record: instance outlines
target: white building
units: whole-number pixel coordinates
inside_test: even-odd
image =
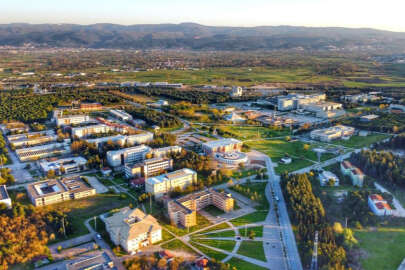
[[[104,124],[97,124],[95,125],[86,126],[82,127],[78,127],[72,128],[72,137],[76,137],[80,138],[94,134],[104,133],[108,133],[109,132],[114,131],[114,128]]]
[[[29,133],[19,134],[7,136],[7,139],[11,146],[16,147],[16,148],[21,147],[31,146],[55,141],[57,140],[57,136],[56,136],[54,131],[52,130],[47,130],[45,131],[33,132]]]
[[[197,180],[197,173],[194,171],[187,168],[179,170],[169,173],[146,179],[145,184],[145,191],[151,193],[157,198],[158,198],[177,188],[183,189],[188,186],[196,182]]]
[[[151,153],[154,158],[162,157],[166,157],[170,154],[176,154],[181,153],[183,147],[175,145],[177,146],[171,146],[160,148],[152,149]]]
[[[243,95],[243,91],[242,87],[237,86],[233,86],[230,94],[231,97],[241,97]]]
[[[246,119],[238,114],[234,112],[231,113],[226,115],[225,114],[224,118],[226,121],[230,121],[235,123],[239,122],[243,122],[247,120]]]
[[[335,126],[323,129],[318,129],[311,131],[310,135],[312,139],[317,140],[319,140],[325,142],[329,142],[336,139],[343,139],[351,137],[354,134],[355,130],[353,127],[345,126],[341,125],[337,125]]]
[[[98,138],[92,139],[86,139],[87,142],[96,144],[97,146],[101,144],[105,143],[109,141],[120,144],[121,146],[125,145],[125,144],[130,146],[138,144],[143,144],[152,141],[154,136],[153,133],[149,132],[145,132],[141,133],[132,135],[117,135]]]
[[[90,116],[85,114],[72,115],[64,116],[62,112],[63,111],[55,111],[54,114],[54,121],[55,121],[57,126],[77,124],[86,123],[90,122],[91,120]]]
[[[380,216],[387,216],[392,215],[392,209],[389,205],[386,200],[384,200],[382,196],[377,194],[373,194],[368,197],[368,204],[371,210],[375,215]]]
[[[123,166],[127,163],[134,163],[139,162],[144,160],[147,153],[151,152],[151,148],[147,146],[143,145],[112,151],[108,151],[107,154],[107,160],[108,164],[112,167],[116,167]]]
[[[12,206],[12,202],[7,191],[6,185],[0,185],[0,204],[2,203],[6,205],[9,208],[13,207]]]
[[[319,177],[320,185],[322,186],[326,186],[330,185],[331,181],[333,182],[333,186],[339,186],[340,182],[339,183],[339,179],[336,175],[329,171],[322,171],[324,172],[320,173],[318,177]]]
[[[159,172],[162,173],[162,171],[171,170],[173,167],[173,160],[168,158],[150,158],[152,159],[147,159],[143,162],[134,164],[133,165],[129,164],[125,165],[125,176],[128,178],[141,177],[141,176],[145,177],[149,177],[149,176],[158,174]]]
[[[142,248],[158,242],[162,240],[162,229],[157,220],[153,216],[146,214],[138,208],[134,209],[130,209],[129,207],[125,207],[118,212],[109,217],[105,218],[104,219],[106,229],[110,236],[111,240],[115,245],[120,246],[127,252],[137,251]]]
[[[123,110],[118,110],[112,109],[114,110],[110,110],[110,113],[119,119],[123,121],[128,121],[133,119],[133,117],[129,114]]]
[[[241,151],[241,150],[243,143],[240,141],[236,139],[232,138],[225,138],[227,139],[223,139],[212,141],[207,142],[202,144],[202,148],[206,155],[212,155],[213,153],[220,152],[226,153],[227,152]]]
[[[63,143],[54,143],[31,147],[18,149],[15,151],[17,156],[22,162],[30,160],[36,160],[48,157],[70,153],[70,145],[67,140]]]
[[[45,174],[52,170],[54,171],[56,175],[58,175],[74,173],[86,170],[87,168],[86,163],[87,165],[87,161],[85,158],[78,156],[80,157],[75,157],[59,159],[54,161],[48,161],[44,160],[40,162],[39,161],[39,166],[42,172]]]
[[[283,96],[279,96],[277,99],[278,110],[283,111],[294,110],[299,109],[304,105],[317,103],[326,100],[326,95],[324,94],[303,95],[293,94],[288,94],[290,95]]]

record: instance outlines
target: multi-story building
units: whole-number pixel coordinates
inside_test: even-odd
[[[97,110],[102,110],[103,108],[102,104],[98,103],[80,103],[80,110],[92,111]]]
[[[146,179],[145,184],[145,191],[151,193],[157,198],[159,198],[176,188],[180,188],[182,189],[196,182],[197,180],[197,173],[194,171],[187,168],[168,173]]]
[[[95,125],[86,126],[82,127],[78,127],[72,128],[72,137],[82,138],[93,134],[106,133],[114,131],[115,130],[111,127],[104,124],[97,124]]]
[[[177,199],[172,200],[167,203],[168,214],[171,222],[174,225],[180,225],[184,227],[191,227],[197,225],[196,212],[210,205],[213,205],[225,212],[232,211],[234,206],[234,200],[230,193],[220,192],[213,189],[207,189],[202,191],[201,191],[190,194]]]
[[[323,186],[327,186],[333,183],[333,186],[339,186],[339,179],[336,175],[329,171],[323,171],[323,172],[319,174],[318,179],[319,177],[320,185]]]
[[[131,146],[133,145],[146,143],[152,141],[154,136],[153,133],[149,132],[145,132],[141,133],[132,135],[117,135],[98,138],[92,139],[86,139],[87,142],[96,144],[98,146],[101,144],[111,141],[120,144],[121,146],[126,145]]]
[[[137,251],[143,247],[147,247],[151,244],[158,242],[162,240],[162,229],[157,220],[153,216],[146,214],[138,208],[134,209],[130,209],[129,207],[125,207],[118,212],[109,217],[104,218],[106,229],[110,236],[112,242],[116,245],[120,245],[125,251],[130,252]]]
[[[41,170],[45,175],[50,171],[54,171],[56,175],[58,175],[74,173],[86,170],[87,168],[86,163],[87,165],[87,161],[85,158],[78,156],[80,157],[74,157],[55,160],[53,161],[49,160],[44,160],[40,162],[38,164]]]
[[[127,164],[124,169],[126,177],[129,178],[140,177],[144,177],[146,178],[150,176],[155,175],[163,171],[170,170],[172,170],[173,166],[173,160],[168,158],[150,158],[152,159],[148,159],[141,163],[137,163],[133,165]]]
[[[83,181],[81,178],[76,176],[77,177],[72,177],[60,179],[51,179],[43,181],[32,183],[27,185],[26,189],[27,189],[28,196],[34,206],[43,206],[58,203],[69,200],[78,199],[94,195],[96,194],[96,190]]]
[[[86,123],[90,122],[92,120],[89,115],[85,114],[68,115],[64,115],[62,110],[55,110],[53,114],[53,120],[56,124],[59,128],[59,126],[68,125],[73,125],[77,124]]]
[[[206,155],[212,155],[213,153],[220,152],[224,153],[228,152],[241,151],[243,143],[240,141],[233,138],[225,138],[227,139],[223,139],[212,141],[207,142],[202,144],[202,148]]]
[[[113,109],[109,111],[111,112],[110,113],[119,119],[123,121],[128,121],[133,119],[133,117],[129,114],[123,110],[117,110]]]
[[[294,110],[299,109],[304,105],[317,103],[326,100],[326,95],[324,94],[302,95],[294,94],[289,94],[289,95],[277,97],[277,102],[278,110],[283,111]]]
[[[7,191],[6,185],[0,185],[0,204],[2,203],[6,205],[9,208],[13,207],[12,206],[12,202]]]
[[[237,86],[233,86],[231,91],[230,94],[231,97],[241,97],[243,95],[243,91],[242,87]]]
[[[31,146],[55,141],[57,140],[57,136],[56,136],[54,131],[52,130],[48,130],[44,131],[28,133],[12,135],[7,136],[7,139],[11,146],[15,147],[15,148]]]
[[[368,196],[368,204],[371,210],[375,215],[380,216],[387,216],[392,215],[392,209],[385,199],[384,201],[382,196],[377,194],[373,194]]]
[[[130,164],[133,163],[139,162],[144,160],[147,153],[151,152],[151,148],[147,146],[143,145],[117,150],[107,152],[107,160],[108,164],[112,167],[116,167],[123,166],[128,163]]]
[[[67,141],[63,143],[58,143],[48,144],[37,146],[26,148],[16,149],[16,154],[20,160],[21,161],[38,160],[44,158],[49,157],[66,154],[70,153],[70,145]]]
[[[170,154],[176,154],[181,153],[183,147],[175,145],[177,146],[171,146],[160,148],[152,149],[151,153],[153,157],[157,158],[160,157],[166,157]]]
[[[317,140],[319,140],[325,142],[329,142],[333,140],[349,138],[354,134],[355,130],[353,127],[345,126],[341,125],[337,125],[335,126],[323,129],[319,129],[311,131],[310,135],[312,139]]]
[[[12,134],[19,133],[25,133],[29,131],[29,126],[21,122],[17,121],[12,121],[14,122],[9,122],[5,124],[2,127],[2,128],[5,133],[14,133]]]
[[[351,164],[352,163],[348,161],[345,161],[341,162],[341,170],[342,174],[346,175],[350,177],[352,181],[352,185],[361,187],[363,186],[365,174],[358,168],[355,166]]]

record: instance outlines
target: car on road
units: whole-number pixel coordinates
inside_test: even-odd
[[[279,197],[277,196],[275,196],[275,200],[278,202],[279,201]]]
[[[96,237],[97,239],[101,240],[102,238],[100,234],[97,234]]]

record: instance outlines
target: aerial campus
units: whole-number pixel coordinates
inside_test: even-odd
[[[259,52],[243,48],[238,51],[169,49],[107,49],[79,47],[67,48],[52,44],[25,43],[21,46],[4,45],[0,42],[0,269],[74,270],[97,269],[135,270],[139,269],[288,270],[318,269],[405,270],[405,54],[380,52],[381,47],[350,45],[345,47],[327,46],[314,51],[302,45],[281,50]],[[193,38],[196,45],[204,38],[205,33]],[[172,31],[168,25],[164,33],[156,32],[166,37]],[[136,34],[149,31],[147,26]]]

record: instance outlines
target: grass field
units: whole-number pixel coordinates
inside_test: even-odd
[[[266,127],[243,126],[239,126],[234,125],[230,126],[222,126],[218,129],[228,132],[232,134],[232,137],[242,140],[252,140],[257,139],[264,138],[283,137],[289,135],[290,131],[287,129],[274,129]]]
[[[177,239],[175,239],[171,241],[163,245],[162,244],[162,248],[171,250],[182,251],[192,254],[197,255],[195,251],[193,249],[186,245],[184,243]]]
[[[268,211],[257,211],[247,215],[233,219],[230,222],[235,226],[241,226],[247,224],[264,221],[268,213]]]
[[[355,236],[359,241],[360,247],[368,253],[367,257],[361,260],[362,267],[366,270],[378,270],[382,269],[387,270],[396,270],[404,258],[405,256],[405,228],[380,228],[375,231],[355,230]]]
[[[260,266],[247,262],[237,258],[233,257],[226,263],[229,263],[232,267],[236,267],[236,269],[247,270],[265,270],[268,268],[264,268]]]
[[[263,242],[259,241],[243,241],[240,246],[237,253],[245,256],[257,259],[262,261],[266,261],[266,258],[264,252],[263,246]]]
[[[230,227],[227,223],[223,222],[224,223],[219,224],[208,229],[200,232],[200,234],[203,233],[213,232],[213,231],[225,229],[230,229]]]
[[[206,234],[199,236],[202,237],[235,237],[235,231],[233,230],[229,230],[227,231],[220,232],[214,233]]]
[[[160,224],[164,227],[175,234],[179,236],[182,236],[193,232],[201,229],[210,225],[211,224],[208,219],[197,213],[197,225],[192,227],[188,229],[179,228],[179,227],[167,224]]]
[[[255,237],[262,237],[263,235],[263,226],[258,226],[256,227],[251,227],[246,229],[246,233],[245,230],[245,229],[240,228],[239,230],[239,234],[244,236],[247,237],[249,236],[250,231],[253,231],[255,233]]]
[[[221,240],[203,239],[198,239],[198,242],[202,244],[220,249],[230,252],[232,252],[236,242],[232,240]]]
[[[211,258],[215,259],[216,261],[220,261],[227,257],[227,255],[221,252],[219,252],[201,245],[195,242],[191,242],[190,244],[191,244],[196,248]]]
[[[351,148],[360,148],[369,146],[374,143],[385,139],[389,137],[389,135],[387,135],[374,133],[364,137],[360,136],[353,136],[348,140],[347,141],[343,140],[339,140],[331,142],[333,144],[340,145]]]
[[[225,213],[225,212],[213,205],[208,205],[210,206],[205,207],[203,210],[211,215],[215,217],[221,215]]]

